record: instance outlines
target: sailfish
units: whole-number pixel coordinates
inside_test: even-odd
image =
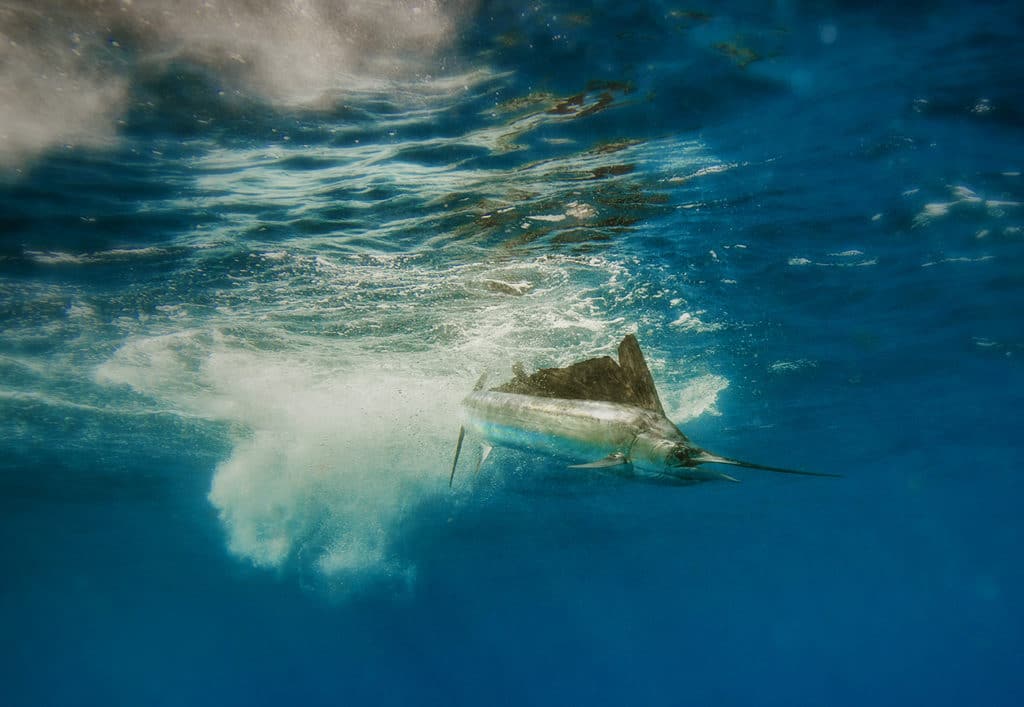
[[[467,428],[484,440],[477,471],[494,446],[528,450],[568,460],[572,469],[598,469],[649,480],[684,484],[712,480],[739,482],[737,478],[702,465],[725,465],[788,474],[829,477],[839,475],[768,466],[717,455],[694,444],[667,416],[636,336],[628,334],[618,346],[618,361],[607,355],[582,361],[562,368],[545,368],[527,376],[521,366],[513,366],[514,379],[487,390],[482,380],[463,402],[468,421],[460,429],[448,486],[452,485]]]

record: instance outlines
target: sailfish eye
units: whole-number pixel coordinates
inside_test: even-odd
[[[680,466],[691,467],[697,466],[697,462],[693,460],[696,450],[680,444],[674,446],[670,455],[671,459]]]

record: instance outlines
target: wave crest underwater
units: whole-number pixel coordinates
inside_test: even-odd
[[[393,79],[416,76],[451,39],[470,3],[427,0],[411,4],[402,0],[349,0],[343,3],[321,0],[281,3],[229,0],[213,3],[202,0],[146,0],[34,2],[14,0],[0,7],[0,154],[0,166],[18,165],[55,146],[93,146],[111,143],[132,104],[134,87],[155,82],[187,65],[209,71],[221,94],[253,94],[274,103],[308,108],[327,105],[346,89],[376,86]]]

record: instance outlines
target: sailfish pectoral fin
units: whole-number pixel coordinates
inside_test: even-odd
[[[588,468],[603,469],[621,466],[631,466],[631,463],[624,453],[616,452],[602,459],[593,462],[580,464],[570,465],[569,468],[578,469]]]
[[[481,467],[488,457],[493,449],[491,445],[484,443],[481,450],[481,455],[476,465],[475,474],[479,474]]]
[[[453,461],[449,481],[449,488],[453,486],[453,481],[465,437],[465,427],[460,425],[460,429]],[[474,473],[478,475],[483,462],[486,460],[493,448],[490,444],[482,443],[481,454],[476,464]]]
[[[769,466],[733,459],[716,455],[706,451],[702,451],[699,455],[692,457],[692,461],[699,463],[713,463],[724,464],[779,473],[798,475],[835,478],[842,478],[840,474],[823,473],[789,469]]]

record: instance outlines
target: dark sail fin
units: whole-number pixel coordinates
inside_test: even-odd
[[[514,393],[542,397],[610,402],[637,406],[664,414],[654,383],[635,336],[628,334],[619,346],[619,362],[608,356],[596,358],[572,364],[566,367],[541,369],[528,376],[518,365],[513,371],[515,376],[511,381],[491,389],[498,392]]]
[[[487,372],[484,372],[479,378],[473,389],[474,392],[482,390],[485,388],[488,376]]]
[[[664,410],[661,403],[651,374],[637,340],[633,334],[628,334],[619,345],[619,364],[625,374],[631,388],[632,397],[638,401],[639,406],[656,411],[664,415]]]

